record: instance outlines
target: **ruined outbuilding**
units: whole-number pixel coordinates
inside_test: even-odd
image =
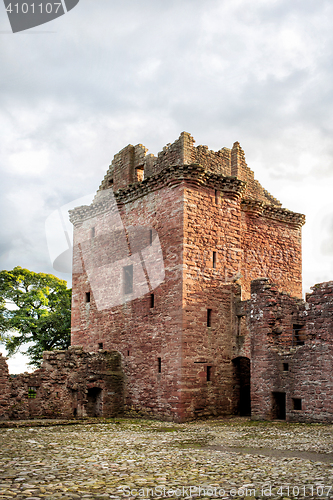
[[[333,422],[332,384],[333,282],[316,285],[305,303],[302,298],[301,228],[305,221],[304,215],[282,208],[281,203],[262,187],[246,163],[244,152],[237,141],[231,149],[224,148],[216,152],[205,146],[196,146],[190,134],[183,132],[177,141],[164,147],[157,157],[148,154],[144,145],[129,145],[115,156],[91,205],[78,207],[70,215],[74,230],[72,327],[72,350],[67,353],[46,353],[42,368],[36,375],[49,399],[57,392],[59,400],[55,407],[61,417],[92,415],[112,416],[124,408],[157,417],[181,422],[203,416],[234,415],[250,415],[254,418],[326,422]],[[1,374],[8,395],[15,393],[15,380],[10,382],[3,368]],[[49,405],[42,405],[37,409],[22,410],[25,415],[48,414]],[[1,415],[15,415],[7,409],[5,395],[0,402]],[[55,391],[57,380],[62,380],[62,390]]]

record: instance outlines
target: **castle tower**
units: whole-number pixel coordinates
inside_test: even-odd
[[[240,301],[249,299],[251,280],[261,277],[269,278],[285,291],[301,298],[301,227],[304,223],[304,216],[282,208],[280,203],[263,189],[246,163],[244,153],[239,144],[214,152],[203,146],[196,147],[190,134],[183,132],[177,141],[164,147],[157,157],[148,154],[144,145],[128,146],[116,155],[91,205],[77,208],[70,213],[74,227],[73,305],[72,310],[72,345],[81,345],[86,351],[115,350],[121,352],[126,378],[126,404],[130,407],[169,419],[184,421],[200,415],[232,414],[239,411],[240,390],[248,391],[247,361],[251,355],[239,308]]]

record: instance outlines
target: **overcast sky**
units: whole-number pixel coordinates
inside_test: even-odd
[[[10,269],[18,265],[39,272],[49,272],[68,280],[70,275],[60,274],[52,269],[45,236],[45,220],[54,210],[80,197],[96,191],[115,153],[128,144],[143,143],[154,155],[185,130],[193,135],[197,144],[204,144],[215,150],[240,142],[245,152],[247,163],[263,186],[282,202],[284,207],[306,214],[307,222],[303,229],[303,288],[305,293],[312,284],[333,279],[333,84],[333,1],[326,0],[132,0],[80,0],[79,4],[65,15],[45,25],[12,35],[4,6],[0,5],[1,80],[0,103],[0,161],[1,183],[0,269]]]

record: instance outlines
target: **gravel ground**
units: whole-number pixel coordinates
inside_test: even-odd
[[[180,424],[143,420],[120,419],[84,422],[67,425],[44,422],[12,423],[19,427],[0,428],[0,499],[85,499],[196,498],[251,499],[255,497],[276,499],[333,498],[333,425],[313,424],[289,424],[282,422],[255,422],[240,418],[230,419],[220,419]]]

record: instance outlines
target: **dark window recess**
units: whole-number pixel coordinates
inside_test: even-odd
[[[123,267],[123,272],[124,290],[124,294],[129,294],[133,293],[133,265],[131,265]]]
[[[98,343],[98,347],[99,349],[103,349],[103,343]]]
[[[113,186],[113,179],[109,179],[108,184],[109,187]]]
[[[293,345],[304,345],[304,340],[302,334],[303,325],[301,325],[293,324]]]
[[[218,192],[219,191],[215,190],[215,203],[217,206],[218,202]]]
[[[85,297],[85,299],[86,303],[90,303],[90,292],[86,292]]]
[[[207,377],[207,381],[211,381],[211,376],[212,366],[207,366],[207,370],[206,375]]]
[[[283,371],[289,371],[289,364],[287,363],[283,363]]]
[[[95,227],[92,227],[91,230],[91,237],[94,238],[96,233],[95,232]]]
[[[217,256],[215,251],[213,251],[213,268],[216,268]]]
[[[211,327],[212,325],[212,309],[207,309],[207,327]]]
[[[297,410],[298,411],[302,410],[302,400],[299,398],[294,398],[292,399],[293,403],[293,410]]]
[[[154,308],[154,294],[151,294],[150,299],[150,308]]]
[[[31,399],[35,399],[37,394],[37,388],[35,387],[29,387],[28,390],[28,398]]]
[[[127,356],[130,356],[130,351],[128,349],[127,353]]]
[[[158,373],[161,373],[161,357],[158,357]]]
[[[149,231],[149,245],[152,245],[153,239],[153,231],[151,228]]]

